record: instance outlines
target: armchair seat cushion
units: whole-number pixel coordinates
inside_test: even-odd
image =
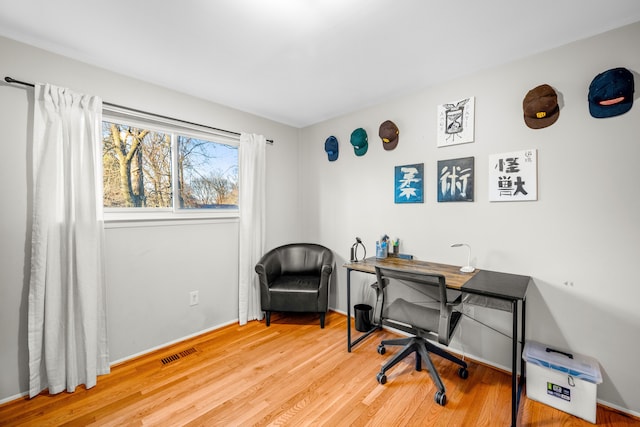
[[[270,306],[271,311],[310,312],[318,312],[322,311],[318,303],[319,281],[319,277],[309,276],[299,276],[288,275],[280,277],[274,281],[270,288],[271,297]]]
[[[278,277],[271,285],[269,290],[273,293],[281,292],[286,293],[307,292],[311,292],[317,295],[320,283],[320,276],[294,275],[286,275]]]

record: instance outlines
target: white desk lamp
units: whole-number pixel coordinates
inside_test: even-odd
[[[475,271],[475,268],[470,265],[470,261],[471,249],[469,245],[464,243],[455,243],[457,244],[452,244],[451,247],[459,247],[466,246],[468,249],[468,256],[467,265],[460,268],[460,271],[465,273],[469,273]]]

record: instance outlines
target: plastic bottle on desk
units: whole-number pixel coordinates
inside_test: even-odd
[[[386,241],[382,241],[381,244],[378,240],[376,243],[376,258],[381,259],[387,258],[387,253],[388,250]]]

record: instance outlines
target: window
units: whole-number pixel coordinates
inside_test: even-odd
[[[180,208],[233,209],[238,209],[238,146],[234,146],[178,135],[178,159]]]
[[[109,114],[105,112],[102,125],[103,163],[103,203],[106,219],[158,219],[198,217],[238,216],[238,140],[233,138],[175,124],[141,119],[137,117],[127,117],[123,114]]]

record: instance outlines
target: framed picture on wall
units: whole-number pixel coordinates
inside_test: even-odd
[[[475,97],[470,97],[461,100],[443,104],[438,106],[438,125],[437,146],[442,147],[459,144],[473,142],[474,138],[474,119]]]
[[[424,197],[424,164],[420,163],[395,167],[394,180],[394,199],[395,203],[423,203]]]
[[[496,154],[489,156],[489,201],[526,201],[537,200],[537,149],[529,149],[520,151],[506,153]]]
[[[437,186],[438,202],[454,202],[459,201],[474,202],[474,157],[467,157],[458,159],[438,160],[438,181]]]

